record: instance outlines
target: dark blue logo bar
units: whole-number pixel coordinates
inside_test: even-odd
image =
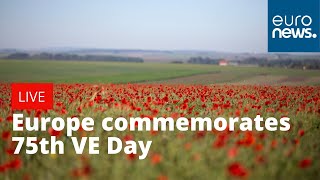
[[[320,52],[320,38],[319,34],[320,24],[319,18],[320,14],[320,0],[307,0],[303,1],[299,0],[268,0],[268,52]]]

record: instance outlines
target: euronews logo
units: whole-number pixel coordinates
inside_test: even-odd
[[[308,15],[300,16],[302,15],[294,16],[293,15],[289,16],[286,15],[284,16],[277,15],[273,17],[272,22],[274,26],[274,28],[272,32],[272,38],[282,38],[286,39],[291,38],[297,39],[298,37],[299,39],[306,38],[317,38],[317,34],[312,32],[311,24],[313,23],[312,17]],[[284,25],[284,28],[280,28],[283,27]]]
[[[268,0],[268,52],[320,52],[319,29],[320,31],[320,0],[310,0],[306,1],[296,0]]]

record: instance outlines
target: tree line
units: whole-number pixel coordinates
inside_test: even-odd
[[[186,62],[193,64],[215,64],[215,65],[219,64],[220,59],[214,59],[207,57],[192,57]]]
[[[242,60],[232,61],[228,61],[229,63],[240,65],[252,65],[264,67],[278,67],[285,68],[304,69],[320,69],[320,59],[315,59],[317,58],[311,59],[299,59],[287,58],[272,60],[265,58],[249,57],[251,58],[246,58]],[[215,59],[207,57],[192,57],[186,62],[193,64],[213,64],[217,65],[222,60],[220,59]]]
[[[248,58],[242,61],[239,61],[240,64],[252,64],[257,65],[263,67],[277,67],[284,68],[303,69],[320,69],[320,60],[318,59],[289,59],[291,58],[273,60],[269,60],[265,58]]]
[[[142,58],[134,57],[113,56],[109,55],[82,55],[63,53],[59,53],[55,54],[49,53],[31,54],[27,53],[22,53],[18,52],[20,53],[14,53],[7,56],[6,59],[10,59],[29,60],[35,59],[38,60],[64,60],[69,61],[67,60],[86,61],[104,61],[123,62],[130,62],[143,63],[144,61]]]

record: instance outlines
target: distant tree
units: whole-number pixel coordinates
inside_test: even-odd
[[[11,59],[26,59],[30,58],[30,55],[27,53],[15,53],[11,54],[6,58]]]
[[[215,65],[219,64],[220,59],[212,59],[208,57],[202,58],[204,57],[192,57],[186,62],[193,64],[217,64]]]
[[[170,63],[177,64],[183,64],[185,62],[181,61],[173,61]]]

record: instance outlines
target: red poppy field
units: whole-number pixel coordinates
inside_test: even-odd
[[[81,137],[100,136],[100,155],[89,155],[87,151],[81,155],[75,154],[70,140],[65,131],[58,132],[49,128],[47,132],[12,132],[12,117],[13,113],[10,107],[10,84],[0,84],[0,121],[1,125],[0,134],[0,179],[153,179],[157,180],[196,179],[320,179],[320,86],[266,86],[244,85],[206,85],[124,84],[120,85],[106,84],[54,84],[54,109],[47,111],[22,111],[26,116],[35,117],[70,117],[74,116],[81,118],[89,116],[98,121],[106,116],[117,117],[190,117],[249,117],[253,118],[258,114],[265,118],[273,116],[278,119],[282,117],[289,117],[291,126],[288,132],[251,131],[241,132],[238,127],[233,131],[212,131],[182,132],[178,131],[170,132],[153,131],[133,132],[128,130],[123,132],[116,131],[106,132],[96,123],[94,131],[87,132],[80,129],[74,136]],[[39,153],[34,155],[28,155],[22,152],[18,156],[13,153],[17,144],[11,141],[12,136],[31,136],[44,137],[55,136],[65,143],[65,155],[43,155]],[[122,152],[116,155],[108,155],[105,143],[108,136],[115,136],[120,138],[124,141],[131,140],[153,140],[147,159],[139,160],[136,154],[127,155]]]

